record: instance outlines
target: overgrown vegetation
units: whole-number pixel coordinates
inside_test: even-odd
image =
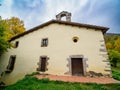
[[[120,53],[117,51],[116,50],[112,50],[108,49],[109,58],[111,63],[111,66],[114,67],[118,67],[118,63],[120,63]]]
[[[105,35],[104,35],[107,49],[114,50],[118,51],[120,54],[120,34],[107,34]]]
[[[9,19],[2,19],[0,20],[4,22],[4,24],[2,25],[6,30],[5,34],[7,35],[6,40],[8,40],[17,35],[25,31],[24,22],[18,18],[16,17],[12,17]]]
[[[7,35],[4,33],[7,31],[5,27],[2,25],[6,24],[0,19],[0,55],[6,51],[7,51],[7,47],[8,49],[10,45],[7,41],[6,38]]]
[[[112,67],[112,75],[114,79],[120,80],[120,62],[119,62],[117,67]]]
[[[106,85],[91,83],[83,83],[85,84],[79,83],[73,83],[60,81],[56,80],[58,81],[51,81],[47,78],[42,78],[44,79],[38,80],[36,77],[32,76],[26,76],[25,78],[19,81],[15,84],[7,87],[1,88],[0,90],[120,90],[120,84],[106,84]]]
[[[106,46],[108,51],[110,61],[112,68],[112,74],[113,78],[118,79],[116,80],[120,80],[120,34],[109,34],[105,35]]]
[[[120,80],[120,71],[115,69],[112,69],[112,75],[114,79]]]
[[[117,63],[120,62],[120,35],[118,34],[106,34],[105,37],[106,46],[109,54],[109,57],[111,64],[113,67],[117,67]]]

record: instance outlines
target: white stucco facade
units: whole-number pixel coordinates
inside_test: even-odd
[[[22,78],[27,74],[29,74],[33,72],[36,72],[36,70],[38,67],[38,63],[40,59],[40,56],[46,56],[49,58],[47,62],[47,69],[49,69],[45,71],[45,73],[55,75],[72,75],[71,62],[71,57],[79,57],[83,58],[83,63],[84,75],[88,75],[86,74],[90,71],[93,71],[97,73],[101,73],[104,75],[111,75],[110,69],[110,65],[109,63],[107,54],[104,40],[102,31],[100,30],[93,29],[84,27],[80,27],[69,25],[62,24],[56,23],[52,23],[50,24],[45,26],[37,30],[22,36],[11,41],[13,43],[15,43],[15,41],[19,41],[19,44],[17,48],[12,48],[7,51],[9,52],[4,53],[0,58],[0,74],[4,74],[2,75],[1,76],[1,81],[2,81],[7,84],[11,84]],[[16,55],[16,59],[13,71],[10,73],[4,73],[8,64],[9,60],[9,59],[11,55]],[[42,38],[48,38],[48,43],[47,47],[41,47],[41,42]],[[75,43],[73,40],[74,37],[78,37],[78,41]]]

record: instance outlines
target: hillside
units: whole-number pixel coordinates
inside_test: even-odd
[[[111,63],[112,73],[113,78],[118,79],[116,80],[120,80],[120,34],[108,33],[107,33],[103,36],[105,37],[105,41],[109,56],[109,59]]]
[[[111,36],[115,36],[116,35],[120,36],[120,33],[107,33],[104,35]]]
[[[112,33],[108,33],[104,34],[104,35],[106,43],[107,42],[111,42],[117,40],[119,37],[120,39],[120,34]]]

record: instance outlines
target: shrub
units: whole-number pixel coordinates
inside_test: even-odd
[[[26,74],[26,76],[33,76],[41,73],[38,72],[34,72],[30,74]]]
[[[116,70],[113,69],[112,71],[112,75],[114,79],[120,80],[120,72]]]
[[[112,66],[115,67],[117,67],[117,65],[120,60],[120,53],[118,51],[112,50],[108,50],[109,56],[110,61]]]
[[[47,78],[44,78],[40,80],[42,83],[47,83],[51,81]]]
[[[56,84],[61,84],[65,83],[65,82],[57,80],[53,82]]]

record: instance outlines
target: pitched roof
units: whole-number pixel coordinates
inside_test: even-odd
[[[44,27],[45,26],[46,26],[52,23],[55,23],[68,25],[80,27],[83,27],[90,28],[98,30],[102,30],[103,33],[105,33],[109,28],[101,26],[92,25],[79,23],[73,22],[62,21],[56,20],[51,20],[47,22],[33,28],[29,30],[17,35],[13,37],[8,41],[10,41],[14,40],[20,37],[32,32]]]

